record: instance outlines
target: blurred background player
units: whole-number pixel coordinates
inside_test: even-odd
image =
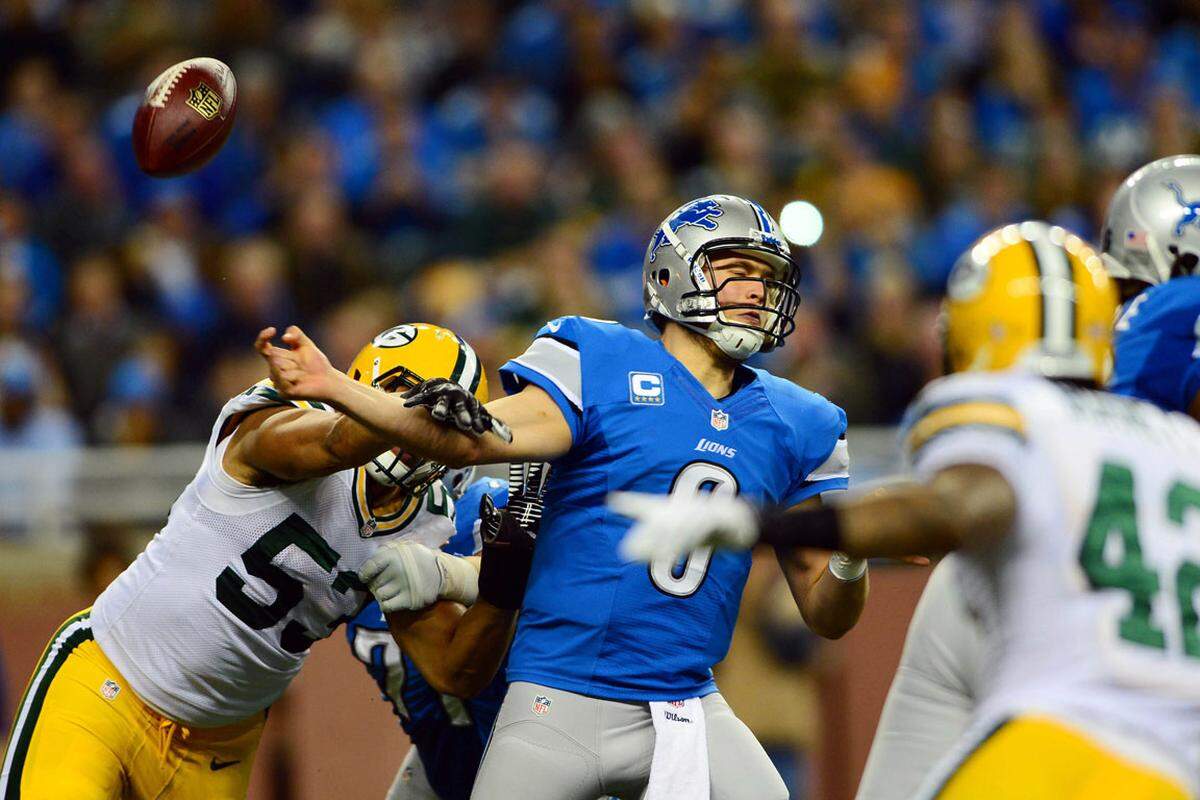
[[[451,502],[439,480],[445,466],[391,449],[359,424],[317,403],[287,401],[265,380],[230,400],[216,420],[200,471],[175,504],[167,524],[135,562],[98,597],[93,607],[70,618],[51,640],[21,702],[0,775],[0,798],[244,797],[267,712],[305,662],[311,645],[354,616],[370,596],[356,571],[376,550],[399,538],[440,546],[453,532]],[[511,636],[517,604],[501,608],[483,591],[469,611],[448,602],[392,619],[394,631],[407,650],[445,671],[436,678],[450,685],[457,676],[494,675]],[[374,394],[416,385],[424,374],[449,374],[482,399],[488,397],[482,367],[467,344],[450,331],[430,325],[400,325],[378,335],[356,357],[348,378]],[[458,562],[473,579],[474,567]]]
[[[959,587],[985,630],[985,677],[969,729],[914,796],[949,798],[1192,798],[1198,795],[1195,741],[1200,732],[1195,592],[1200,586],[1199,546],[1186,533],[1200,507],[1200,426],[1182,415],[1166,415],[1149,403],[1096,392],[1108,368],[1107,321],[1117,298],[1096,254],[1073,235],[1041,223],[1024,223],[991,233],[963,255],[947,289],[947,359],[957,374],[930,384],[908,414],[905,445],[920,482],[881,488],[832,509],[762,515],[722,498],[702,498],[682,520],[682,503],[670,510],[675,525],[686,524],[691,536],[668,533],[662,501],[640,497],[617,502],[643,519],[630,546],[650,556],[707,541],[775,541],[842,546],[857,556],[958,550]],[[1004,370],[992,375],[962,370]]]
[[[750,557],[707,550],[645,567],[624,561],[615,550],[627,524],[603,508],[606,491],[620,487],[686,495],[713,492],[784,504],[817,503],[820,493],[847,487],[846,415],[823,398],[741,363],[751,355],[780,345],[793,328],[799,270],[773,219],[756,203],[724,194],[693,200],[671,213],[655,230],[643,259],[644,310],[663,335],[658,341],[614,323],[569,316],[548,323],[525,353],[501,368],[512,394],[484,408],[450,383],[429,386],[408,404],[429,406],[435,420],[395,398],[362,393],[335,374],[320,351],[296,328],[284,335],[284,347],[265,350],[274,381],[287,396],[325,399],[409,451],[440,454],[453,465],[506,460],[552,460],[555,472],[507,676],[510,682],[472,797],[591,798],[606,792],[619,796],[753,798],[786,797],[786,789],[761,747],[716,691],[710,667],[725,656]],[[865,562],[807,559],[785,547],[778,555],[798,606],[814,632],[839,637],[856,622],[866,595]],[[512,444],[479,435],[494,414],[510,425]]]
[[[1133,173],[1121,184],[1111,203],[1103,232],[1106,268],[1119,283],[1125,303],[1116,326],[1114,373],[1110,382],[1112,392],[1146,399],[1166,410],[1179,411],[1200,418],[1200,406],[1196,402],[1200,378],[1200,278],[1196,272],[1200,261],[1200,155],[1179,155],[1156,160]]]
[[[1195,361],[1200,295],[1194,273],[1200,239],[1190,225],[1180,226],[1188,210],[1180,205],[1175,187],[1190,195],[1200,185],[1200,157],[1181,155],[1157,160],[1130,174],[1112,198],[1104,226],[1102,259],[1124,303],[1114,334],[1114,370],[1109,379],[1109,390],[1149,401],[1166,409],[1195,413]],[[935,568],[914,614],[896,676],[889,692],[857,795],[862,800],[899,800],[910,797],[927,773],[949,749],[969,722],[979,690],[984,662],[984,641],[978,620],[967,607],[954,576],[958,558],[951,553]],[[1169,289],[1152,288],[1171,281]]]

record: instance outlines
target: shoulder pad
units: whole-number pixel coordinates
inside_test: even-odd
[[[1033,388],[1033,383],[1028,377],[1009,372],[1005,373],[962,373],[941,378],[926,387],[906,412],[901,431],[905,453],[911,458],[933,439],[949,432],[965,428],[989,430],[1012,436],[1025,442],[1026,426],[1017,398],[1020,391]]]
[[[238,404],[246,409],[257,407],[282,406],[290,406],[303,409],[332,410],[326,405],[316,401],[290,400],[282,397],[269,379],[263,379],[229,401]]]

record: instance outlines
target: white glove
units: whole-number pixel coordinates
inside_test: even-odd
[[[375,597],[384,613],[407,610],[421,610],[442,598],[454,600],[468,605],[474,602],[478,589],[478,572],[470,562],[411,541],[388,542],[380,548],[360,567],[359,575]]]
[[[666,495],[625,492],[616,492],[608,495],[608,505],[613,511],[633,519],[635,523],[620,544],[621,553],[626,559],[650,562],[660,559],[678,559],[703,546],[712,546],[730,549],[744,549],[753,545],[759,536],[757,514],[750,504],[739,498],[712,494]]]

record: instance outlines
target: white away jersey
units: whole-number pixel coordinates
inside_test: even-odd
[[[453,504],[440,482],[389,517],[374,517],[366,501],[367,476],[360,468],[274,488],[253,488],[235,481],[221,466],[231,433],[247,412],[285,402],[266,381],[229,401],[218,416],[198,474],[173,505],[167,523],[135,561],[97,600],[91,614],[96,640],[140,697],[173,720],[200,727],[220,726],[244,719],[274,703],[300,668],[311,645],[354,616],[371,597],[355,574],[363,562],[384,542],[405,537],[437,548],[453,534]],[[323,411],[323,405],[298,402],[291,405]]]
[[[1038,377],[1012,372],[954,375],[930,385],[917,400],[906,419],[906,448],[917,472],[925,477],[952,464],[980,462],[1004,473],[1019,499],[1016,530],[993,548],[961,552],[960,588],[982,618],[988,652],[973,727],[943,774],[1000,723],[1013,716],[1043,713],[1079,728],[1123,756],[1175,777],[1196,792],[1200,768],[1200,643],[1195,594],[1200,585],[1200,425],[1182,415],[1165,413],[1151,404],[1106,393],[1071,388]]]

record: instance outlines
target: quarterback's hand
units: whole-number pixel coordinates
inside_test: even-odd
[[[491,430],[507,443],[512,443],[512,434],[507,425],[492,416],[479,400],[468,390],[456,383],[444,378],[434,378],[425,380],[402,395],[406,407],[426,407],[435,421],[457,428],[461,432],[478,437]]]
[[[412,541],[398,541],[385,544],[363,563],[358,574],[375,597],[384,613],[399,611],[423,609],[437,601],[441,593],[443,576],[438,563],[438,551]]]
[[[271,380],[275,387],[285,398],[323,401],[331,398],[333,388],[342,374],[333,368],[324,353],[296,326],[289,326],[280,339],[286,347],[275,346],[271,341],[277,332],[275,327],[264,328],[256,337],[255,348],[267,363]]]
[[[634,519],[634,524],[621,542],[620,551],[626,559],[649,562],[661,559],[678,559],[701,547],[712,546],[734,549],[750,548],[759,537],[758,515],[750,504],[738,498],[711,494],[679,495],[663,495],[616,491],[608,496],[608,507],[621,515]]]

